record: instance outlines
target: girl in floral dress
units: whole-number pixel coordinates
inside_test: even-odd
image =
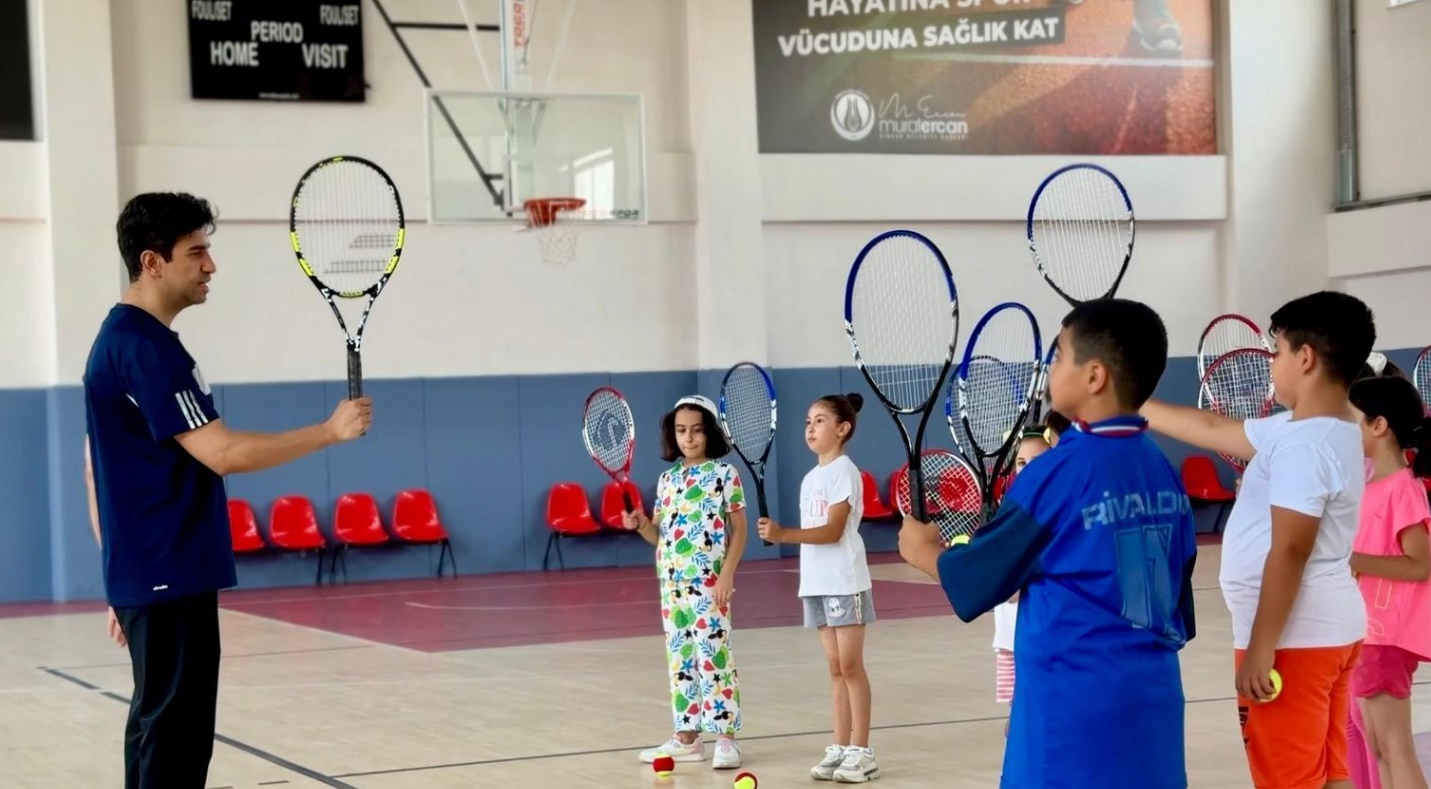
[[[660,475],[652,517],[635,510],[625,515],[625,524],[655,546],[673,706],[675,735],[665,744],[642,751],[638,758],[649,764],[662,752],[678,762],[697,762],[706,759],[702,731],[718,735],[711,764],[714,769],[734,769],[742,764],[735,736],[741,727],[740,698],[735,663],[729,645],[731,632],[730,609],[734,578],[747,538],[745,503],[739,474],[733,466],[717,459],[729,453],[729,445],[719,425],[714,404],[707,398],[697,395],[681,398],[661,422],[662,458],[674,464]]]

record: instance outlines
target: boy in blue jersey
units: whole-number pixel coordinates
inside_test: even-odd
[[[1178,652],[1194,635],[1191,576],[1197,552],[1191,507],[1177,473],[1149,437],[1138,409],[1151,395],[1166,365],[1167,343],[1163,322],[1148,306],[1128,300],[1108,299],[1082,303],[1065,317],[1050,378],[1052,407],[1073,422],[1056,445],[1016,476],[995,517],[968,542],[944,549],[931,526],[907,518],[900,534],[900,553],[910,564],[939,580],[958,617],[969,622],[1019,592],[1014,654],[1018,692],[1014,695],[1001,789],[1186,789],[1183,697]]]
[[[126,789],[204,789],[213,745],[220,655],[217,592],[236,584],[223,475],[275,466],[363,434],[371,423],[371,403],[365,398],[342,402],[327,422],[275,435],[229,430],[216,411],[208,384],[170,324],[183,309],[206,301],[215,266],[208,248],[215,215],[208,203],[189,194],[139,194],[126,205],[117,224],[119,246],[131,286],[104,321],[93,344],[84,375],[86,414],[86,476],[92,526],[101,549],[111,637],[131,654],[134,688],[125,739]]]

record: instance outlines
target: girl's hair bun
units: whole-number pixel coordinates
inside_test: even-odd
[[[845,396],[857,414],[861,409],[865,398],[859,392],[851,392]]]

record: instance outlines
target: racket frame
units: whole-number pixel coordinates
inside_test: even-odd
[[[1431,344],[1420,351],[1413,366],[1411,375],[1413,385],[1417,390],[1422,400],[1428,415],[1431,415]]]
[[[1243,315],[1232,313],[1227,313],[1216,317],[1209,322],[1200,336],[1197,351],[1198,375],[1200,380],[1205,374],[1212,361],[1233,349],[1229,349],[1210,360],[1206,358],[1209,354],[1205,354],[1206,345],[1210,336],[1219,323],[1226,321],[1240,323],[1246,326],[1259,340],[1260,346],[1237,346],[1240,347],[1260,347],[1264,350],[1271,351],[1271,347],[1266,335],[1255,322]]]
[[[1041,195],[1058,177],[1068,172],[1080,169],[1089,169],[1100,173],[1112,180],[1122,196],[1128,214],[1126,218],[1129,234],[1124,256],[1117,274],[1109,289],[1098,298],[1112,298],[1117,292],[1128,269],[1135,244],[1136,230],[1135,212],[1126,188],[1119,178],[1109,170],[1096,164],[1083,162],[1066,165],[1052,172],[1039,184],[1029,204],[1026,222],[1026,236],[1030,251],[1040,275],[1051,288],[1071,306],[1077,306],[1083,302],[1067,294],[1053,279],[1045,267],[1043,258],[1040,254],[1034,233],[1035,216]]]
[[[765,486],[765,470],[767,461],[774,444],[778,413],[776,392],[773,380],[766,369],[754,362],[744,361],[736,364],[727,370],[723,378],[718,399],[718,416],[721,427],[731,446],[747,467],[754,481],[756,492],[758,517],[765,518],[769,517]],[[728,416],[729,399],[727,395],[727,385],[735,371],[744,366],[752,368],[759,373],[765,383],[769,402],[770,424],[770,438],[767,442],[763,453],[757,459],[749,457],[735,439],[729,425]],[[774,544],[762,539],[764,545],[769,546]]]
[[[845,326],[855,364],[873,392],[896,425],[906,450],[911,476],[910,483],[918,494],[910,496],[915,512],[909,514],[921,521],[925,520],[924,493],[922,471],[918,463],[928,422],[953,363],[959,330],[959,307],[957,291],[949,264],[943,253],[933,241],[916,231],[905,229],[896,229],[882,232],[864,245],[852,265],[847,280],[844,303]],[[906,237],[925,245],[941,268],[948,287],[950,300],[950,334],[948,347],[938,380],[922,404],[915,408],[907,409],[897,406],[881,391],[866,367],[859,346],[852,314],[855,289],[859,272],[869,253],[885,240],[897,237]],[[900,415],[921,414],[916,431],[912,439]]]
[[[1232,357],[1237,355],[1250,354],[1264,357],[1269,368],[1269,386],[1257,415],[1253,417],[1230,417],[1244,420],[1248,418],[1263,418],[1271,415],[1276,407],[1274,386],[1271,384],[1270,367],[1275,354],[1263,348],[1238,348],[1221,355],[1208,366],[1207,372],[1199,382],[1199,408],[1224,416],[1228,416],[1217,409],[1215,399],[1208,387],[1210,379],[1216,371]],[[1238,471],[1246,469],[1247,462],[1243,459],[1233,457],[1223,453],[1218,454]]]
[[[347,350],[348,397],[353,400],[362,396],[363,384],[361,361],[361,346],[367,319],[378,296],[383,290],[399,263],[405,244],[405,215],[399,191],[388,173],[371,160],[357,156],[339,155],[321,160],[308,168],[295,185],[290,206],[290,242],[300,267],[331,308],[345,337]],[[323,168],[341,162],[357,163],[368,166],[384,180],[391,191],[397,210],[397,227],[394,239],[394,249],[384,270],[375,283],[361,290],[339,290],[325,285],[304,253],[298,229],[298,208],[303,188],[311,177]],[[357,325],[356,333],[350,331],[335,299],[355,299],[367,296],[367,301]]]
[[[1029,307],[1017,302],[1005,302],[994,307],[981,317],[971,333],[964,355],[946,398],[946,416],[952,436],[958,437],[953,401],[956,388],[958,393],[958,418],[970,443],[971,465],[977,473],[984,502],[986,522],[996,509],[994,497],[997,482],[1007,468],[1019,441],[1022,428],[1026,423],[1038,390],[1044,356],[1041,334],[1037,321]],[[1002,445],[992,452],[977,446],[967,402],[969,364],[979,359],[991,359],[1005,365],[1021,363],[997,358],[984,353],[977,353],[979,336],[986,325],[998,314],[1010,309],[1023,313],[1029,322],[1033,337],[1033,373],[1023,385],[1025,390],[1019,402],[1019,409],[1013,424],[1008,426]],[[986,470],[985,460],[993,461]],[[1012,379],[1010,383],[1018,383],[1017,379]]]
[[[628,402],[620,391],[610,386],[602,386],[592,391],[587,397],[583,407],[582,431],[582,439],[587,452],[594,462],[619,485],[626,513],[632,512],[635,508],[627,487],[630,477],[630,470],[633,463],[636,438],[636,425]],[[625,460],[619,470],[608,468],[602,461],[591,440],[589,427],[591,407],[597,396],[608,393],[614,396],[625,412],[630,431],[627,443]]]

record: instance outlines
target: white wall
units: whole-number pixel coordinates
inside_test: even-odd
[[[1427,129],[1431,127],[1431,2],[1390,8],[1385,0],[1355,0],[1357,120],[1360,196],[1367,200],[1410,193],[1431,191],[1431,146],[1427,146]]]
[[[1427,147],[1427,129],[1431,124],[1431,4],[1421,3],[1391,9],[1377,0],[1359,0],[1355,3],[1359,178],[1363,201],[1431,190],[1431,147]],[[1431,322],[1427,321],[1426,303],[1431,294],[1431,250],[1424,241],[1424,228],[1431,226],[1431,202],[1424,201],[1343,212],[1329,216],[1326,226],[1330,273],[1346,291],[1364,299],[1376,313],[1381,347],[1422,347],[1431,343]]]
[[[286,238],[286,207],[295,177],[312,161],[339,151],[378,157],[395,174],[412,220],[402,267],[374,311],[365,343],[365,371],[372,377],[717,367],[748,356],[786,367],[848,364],[839,306],[849,265],[864,240],[890,226],[909,225],[932,236],[952,259],[965,305],[965,337],[980,313],[1000,300],[1026,300],[1050,330],[1065,310],[1033,272],[1019,220],[1037,178],[1065,160],[1057,157],[760,156],[755,153],[753,61],[749,1],[581,0],[553,89],[644,93],[650,176],[650,226],[585,229],[577,263],[557,270],[538,263],[534,239],[505,229],[426,225],[421,85],[371,4],[364,4],[369,101],[359,106],[189,100],[186,16],[171,0],[80,1],[45,5],[43,122],[95,127],[58,154],[49,143],[0,145],[0,244],[39,264],[9,278],[0,299],[0,329],[37,339],[0,350],[0,387],[73,383],[104,303],[118,295],[119,267],[111,230],[119,202],[140,190],[183,189],[210,197],[222,212],[214,249],[220,269],[210,303],[176,324],[216,382],[334,378],[343,375],[341,335],[318,295],[296,269]],[[1330,12],[1291,0],[1239,3],[1220,0],[1223,156],[1107,159],[1130,186],[1140,217],[1135,263],[1121,293],[1158,306],[1169,325],[1174,354],[1192,354],[1200,328],[1216,313],[1234,309],[1261,319],[1286,298],[1324,286],[1330,273],[1378,308],[1385,343],[1417,344],[1422,322],[1406,289],[1425,288],[1415,247],[1389,268],[1412,271],[1405,279],[1370,279],[1389,267],[1352,265],[1327,249],[1355,249],[1362,260],[1390,248],[1371,226],[1341,237],[1328,216],[1333,178]],[[465,33],[407,31],[420,62],[440,86],[482,88],[477,62]],[[459,21],[455,3],[440,0],[386,0],[395,19]],[[74,205],[87,169],[101,171],[94,199]],[[1411,27],[1431,5],[1383,13]],[[1395,79],[1382,79],[1388,107],[1405,98]],[[112,95],[95,87],[94,69],[112,70]],[[543,75],[547,56],[539,42],[533,65]],[[93,158],[66,170],[72,150]],[[103,186],[106,166],[115,172],[114,195]],[[552,26],[565,2],[546,2]],[[75,278],[86,278],[82,294],[66,295]]]

